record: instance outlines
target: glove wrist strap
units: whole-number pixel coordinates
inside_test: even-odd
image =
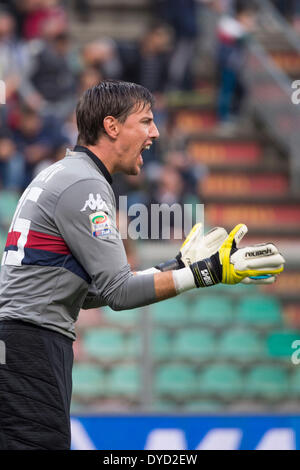
[[[193,274],[196,286],[197,287],[207,287],[215,285],[221,282],[222,278],[222,268],[219,259],[219,254],[217,253],[210,257],[192,264],[190,268]]]

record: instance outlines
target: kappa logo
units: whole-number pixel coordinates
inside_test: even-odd
[[[89,199],[87,200],[86,201],[83,207],[80,211],[83,212],[88,208],[93,211],[104,211],[109,212],[107,205],[103,200],[100,195],[101,194],[96,194],[96,197],[94,194],[90,193],[89,195]]]

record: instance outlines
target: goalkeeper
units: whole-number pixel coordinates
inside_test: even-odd
[[[247,231],[244,225],[238,225],[228,236],[223,229],[217,229],[201,239],[199,225],[194,228],[175,259],[144,272],[132,273],[116,224],[116,203],[111,186],[113,174],[119,172],[129,175],[139,174],[143,161],[141,153],[159,136],[152,114],[153,97],[147,89],[135,84],[117,81],[105,81],[83,93],[77,107],[78,142],[73,151],[68,150],[65,158],[43,171],[34,179],[21,197],[10,227],[3,257],[0,278],[0,340],[6,344],[7,365],[0,365],[0,448],[9,450],[34,449],[62,450],[70,448],[70,407],[72,383],[71,379],[73,360],[72,344],[75,339],[74,325],[80,310],[106,305],[116,310],[134,308],[163,300],[193,288],[212,286],[220,282],[231,284],[242,282],[271,282],[283,269],[284,260],[274,245],[269,244],[238,249],[238,243]]]

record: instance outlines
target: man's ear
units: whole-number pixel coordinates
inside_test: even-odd
[[[106,116],[103,121],[103,125],[106,132],[108,136],[114,139],[117,137],[120,131],[120,124],[117,119],[112,116]]]

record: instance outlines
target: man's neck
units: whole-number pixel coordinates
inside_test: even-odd
[[[111,152],[106,146],[99,144],[94,146],[92,145],[85,145],[86,149],[87,148],[96,155],[99,160],[100,159],[112,176],[115,172],[114,158],[113,157],[114,153],[111,148]]]

